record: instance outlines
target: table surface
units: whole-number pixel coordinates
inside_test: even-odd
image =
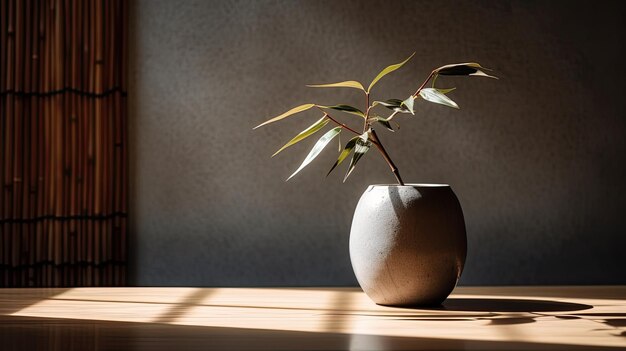
[[[571,350],[626,349],[626,286],[597,286],[551,287],[458,287],[442,307],[434,308],[398,308],[375,305],[359,288],[71,288],[49,289],[0,289],[0,350],[322,350],[415,350],[498,349],[537,350],[556,349]]]

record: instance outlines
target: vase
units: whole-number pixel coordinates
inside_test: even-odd
[[[467,243],[464,219],[460,203],[449,185],[441,184],[407,184],[405,185],[372,185],[367,188],[357,204],[351,228],[349,245],[351,262],[357,279],[364,292],[377,304],[395,306],[436,306],[441,304],[453,290],[463,270],[467,249]]]

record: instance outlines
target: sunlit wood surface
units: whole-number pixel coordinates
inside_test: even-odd
[[[626,349],[626,286],[605,286],[601,287],[460,287],[440,308],[394,308],[375,305],[357,288],[110,288],[0,289],[0,350],[371,350],[468,349],[569,350]]]

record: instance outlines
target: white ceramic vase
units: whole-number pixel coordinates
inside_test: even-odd
[[[350,257],[355,274],[360,285],[366,294],[377,304],[397,306],[416,305],[440,305],[453,290],[462,272],[466,256],[467,244],[464,219],[460,203],[449,185],[439,184],[408,184],[403,186],[397,185],[370,185],[359,200],[354,216],[350,236]]]

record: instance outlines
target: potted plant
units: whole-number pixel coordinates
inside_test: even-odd
[[[365,190],[356,207],[350,234],[350,257],[357,280],[364,291],[374,302],[384,305],[437,305],[443,302],[454,288],[463,269],[467,247],[464,219],[459,201],[448,184],[405,184],[398,170],[374,129],[375,124],[393,131],[393,124],[400,115],[415,115],[415,101],[422,100],[458,109],[458,105],[446,95],[456,88],[438,88],[435,84],[439,76],[479,76],[497,78],[484,72],[489,70],[476,63],[462,63],[445,65],[433,70],[414,93],[403,99],[373,100],[371,96],[372,89],[381,78],[399,69],[413,57],[414,53],[404,61],[386,67],[374,78],[367,88],[357,81],[345,81],[327,84],[307,85],[314,88],[347,88],[359,90],[365,95],[365,105],[363,109],[343,104],[329,106],[310,103],[295,107],[258,125],[254,129],[312,109],[318,110],[322,117],[290,140],[277,151],[272,156],[320,131],[329,124],[335,126],[323,134],[297,169],[287,179],[291,178],[312,162],[332,140],[343,132],[353,134],[326,175],[328,175],[352,154],[343,181],[345,182],[355,168],[359,160],[374,146],[388,165],[397,182],[392,185],[371,185]],[[339,121],[330,114],[336,111],[357,116],[362,124],[360,131]],[[385,118],[379,112],[383,107],[391,111]]]

